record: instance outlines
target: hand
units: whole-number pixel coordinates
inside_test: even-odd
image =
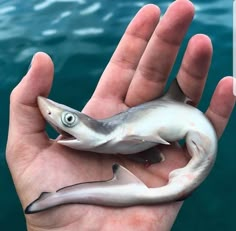
[[[45,132],[45,122],[38,109],[36,99],[38,95],[48,96],[52,84],[53,74],[53,65],[51,60],[45,53],[37,53],[33,58],[30,70],[11,94],[9,134],[7,148],[7,160],[23,209],[43,191],[54,191],[65,186],[86,181],[108,179],[111,175],[111,167],[114,162],[118,162],[130,170],[150,187],[157,187],[163,185],[167,182],[169,172],[186,164],[188,160],[188,155],[184,150],[174,145],[162,148],[166,161],[146,168],[144,165],[135,163],[125,158],[106,156],[76,151],[59,145],[48,138]],[[178,51],[181,42],[193,17],[194,11],[191,1],[179,0],[171,4],[162,20],[159,23],[160,11],[155,5],[148,5],[142,8],[137,14],[128,27],[100,80],[98,85],[92,97],[84,109],[84,113],[96,118],[103,118],[115,114],[128,108],[155,98],[161,94],[164,88]],[[178,202],[165,205],[147,206],[138,206],[127,208],[111,208],[88,205],[67,205],[55,208],[39,213],[26,216],[28,230],[146,230],[170,230],[182,203]],[[199,101],[203,90],[211,59],[212,48],[210,39],[204,35],[195,35],[190,40],[183,59],[177,78],[183,91],[196,105]],[[216,89],[206,114],[213,124],[219,137],[220,137],[227,123],[235,101],[232,91],[233,80],[230,76],[221,80]]]

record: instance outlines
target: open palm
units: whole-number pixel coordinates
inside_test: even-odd
[[[186,164],[188,157],[185,151],[174,145],[161,148],[166,158],[164,162],[146,167],[142,164],[135,163],[125,158],[77,151],[64,147],[49,139],[45,131],[45,122],[37,106],[37,95],[49,95],[53,77],[53,65],[51,60],[45,53],[37,53],[33,58],[30,70],[11,94],[9,134],[7,148],[7,160],[23,209],[43,191],[54,191],[62,187],[86,181],[105,180],[112,176],[111,167],[114,162],[120,163],[131,171],[149,186],[161,186],[167,182],[169,172]],[[83,112],[95,118],[103,118],[113,115],[126,109],[157,97],[162,93],[179,49],[182,40],[192,19],[194,12],[192,4],[186,0],[181,0],[173,3],[168,9],[164,17],[159,23],[160,11],[155,5],[148,5],[142,8],[131,22],[102,76],[93,96],[85,107]],[[134,230],[169,230],[173,223],[182,203],[178,202],[166,205],[146,206],[138,206],[127,208],[111,208],[88,205],[65,205],[35,214],[26,216],[28,230]],[[177,77],[181,87],[185,94],[196,104],[200,99],[211,60],[212,50],[210,39],[204,35],[195,35],[190,40]],[[220,137],[226,125],[234,104],[234,98],[232,94],[232,78],[223,78],[216,89],[209,108],[206,113]]]

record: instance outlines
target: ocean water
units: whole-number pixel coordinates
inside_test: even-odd
[[[128,23],[139,9],[147,3],[158,4],[163,13],[172,1],[161,0],[157,1],[121,0],[112,1],[100,0],[96,1],[86,0],[34,0],[28,1],[0,0],[0,103],[1,107],[0,122],[1,129],[0,138],[0,230],[25,230],[25,222],[23,214],[5,159],[5,149],[7,137],[9,100],[9,94],[26,72],[33,54],[38,51],[44,51],[52,57],[55,65],[55,78],[51,98],[79,109],[83,107],[91,95],[98,81],[101,74],[118,43]],[[234,111],[229,124],[219,144],[218,156],[215,167],[210,175],[197,191],[185,202],[173,227],[172,231],[233,230],[235,226],[236,188],[235,184],[236,172],[236,155],[234,146],[235,142],[236,112]],[[208,80],[200,108],[205,111],[212,93],[217,83],[223,76],[232,75],[232,1],[212,0],[197,0],[193,2],[196,8],[195,17],[183,43],[177,62],[172,74],[174,76],[187,42],[192,35],[199,33],[205,33],[212,39],[214,50],[213,58]]]

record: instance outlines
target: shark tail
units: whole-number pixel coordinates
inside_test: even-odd
[[[53,193],[51,192],[42,192],[39,197],[27,206],[25,210],[25,214],[30,214],[42,211],[43,210],[45,209],[39,208],[41,209],[37,208],[39,203],[42,201],[44,201],[48,199]]]

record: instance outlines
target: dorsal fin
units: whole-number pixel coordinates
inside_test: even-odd
[[[141,185],[145,187],[147,186],[143,183],[143,182],[127,169],[122,166],[118,164],[113,164],[112,168],[113,172],[113,177],[111,181],[117,181],[115,182],[119,185],[136,184]]]
[[[179,102],[186,103],[190,101],[192,101],[186,96],[185,95],[180,87],[176,78],[172,81],[172,82],[169,88],[165,94],[164,94],[162,98],[170,100],[178,101]]]

